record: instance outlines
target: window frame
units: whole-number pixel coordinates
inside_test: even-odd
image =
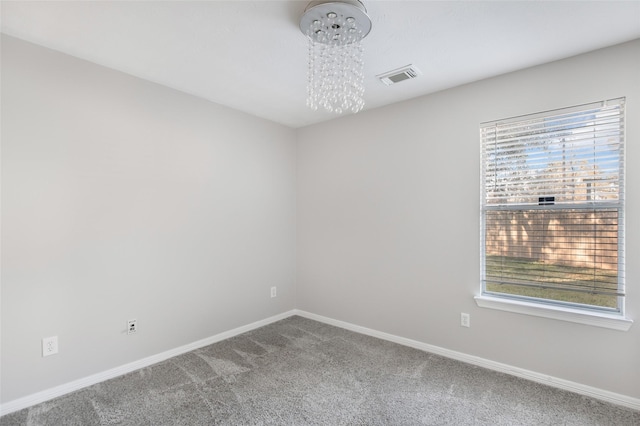
[[[625,211],[624,192],[625,154],[624,150],[625,142],[624,122],[625,118],[625,98],[619,98],[606,101],[563,108],[501,120],[497,120],[480,124],[480,147],[481,151],[480,188],[480,294],[474,297],[477,305],[481,307],[596,326],[625,331],[631,327],[633,321],[625,317],[624,308],[624,295],[617,297],[617,308],[612,309],[590,305],[559,301],[521,295],[512,295],[505,293],[487,292],[486,287],[486,213],[494,210],[523,211],[528,210],[532,207],[518,204],[503,206],[497,209],[487,203],[488,194],[485,184],[486,157],[484,152],[485,144],[482,134],[484,128],[494,123],[509,122],[533,118],[542,120],[557,116],[558,112],[577,110],[596,104],[605,105],[616,102],[622,106],[621,119],[622,128],[620,136],[621,156],[620,160],[621,165],[618,180],[620,187],[620,196],[614,207],[619,211],[618,245],[617,254],[619,261],[618,274],[622,273],[619,279],[619,291],[624,291],[624,215]],[[561,205],[552,207],[558,210],[571,210],[576,205]],[[591,186],[587,185],[587,201],[591,200]],[[541,202],[540,206],[547,206],[548,202]],[[603,204],[602,208],[611,208],[612,206]],[[593,211],[597,210],[594,203]]]

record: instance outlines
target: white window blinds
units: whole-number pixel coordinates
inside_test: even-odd
[[[483,251],[482,270],[483,292],[518,298],[538,299],[545,302],[576,304],[621,312],[624,293],[624,240],[624,98],[481,124]]]

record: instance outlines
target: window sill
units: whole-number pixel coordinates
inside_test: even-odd
[[[488,296],[475,296],[476,304],[480,307],[493,309],[529,315],[577,323],[601,327],[623,331],[627,331],[633,323],[633,320],[617,315],[595,312],[588,312],[564,307],[554,306],[547,306],[521,301],[511,300]]]

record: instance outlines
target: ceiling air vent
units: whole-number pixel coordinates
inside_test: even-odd
[[[405,80],[412,79],[417,77],[422,74],[419,69],[412,65],[407,65],[407,66],[385,73],[377,76],[384,84],[389,85],[395,84]]]

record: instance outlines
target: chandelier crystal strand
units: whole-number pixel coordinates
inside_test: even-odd
[[[301,22],[309,22],[305,32],[308,38],[308,58],[307,105],[315,111],[320,107],[329,112],[340,114],[349,111],[355,114],[364,108],[364,97],[363,47],[361,41],[369,32],[371,25],[361,2],[345,2],[336,7],[336,2],[328,2],[311,7],[313,14],[305,12]],[[353,16],[358,16],[360,21]]]

